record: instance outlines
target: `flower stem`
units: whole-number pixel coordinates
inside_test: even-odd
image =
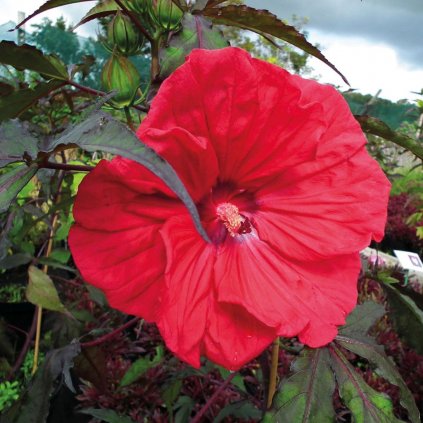
[[[130,111],[128,107],[125,107],[124,109],[125,115],[127,122],[128,125],[130,129],[134,132],[136,132],[136,131],[131,115]]]
[[[85,165],[76,165],[60,163],[55,163],[46,161],[40,165],[40,168],[59,169],[59,170],[70,171],[84,172],[88,172],[94,169],[94,167]]]
[[[27,353],[30,348],[32,340],[36,331],[38,314],[38,310],[35,309],[32,322],[31,327],[27,334],[24,344],[14,365],[7,376],[7,380],[11,380],[12,378],[16,377],[16,373],[19,369],[24,361]]]
[[[160,72],[159,57],[159,51],[160,37],[157,37],[151,41],[151,80],[152,82],[156,82],[158,78]]]
[[[219,387],[200,410],[191,421],[191,423],[198,423],[202,421],[202,418],[206,412],[210,407],[216,400],[223,390],[229,385],[232,380],[237,374],[237,372],[232,372],[228,377]]]
[[[117,334],[130,327],[137,323],[140,319],[141,318],[135,317],[123,325],[108,334],[105,335],[95,340],[83,343],[81,343],[81,348],[86,348],[96,346],[101,344],[109,340],[114,338]]]
[[[267,408],[271,408],[273,397],[275,393],[276,389],[278,370],[279,348],[279,336],[273,343],[272,347],[271,364],[269,384],[267,400]]]
[[[42,312],[43,311],[42,306],[37,306],[36,309],[36,328],[34,350],[34,355],[32,373],[34,375],[38,367],[39,351],[41,334]],[[53,242],[55,230],[58,218],[58,214],[57,211],[54,211],[51,220],[50,230],[45,257],[48,258],[51,253],[53,246]],[[65,175],[64,171],[59,172],[57,193],[54,195],[53,202],[54,205],[60,202],[62,190],[62,185]],[[42,271],[47,274],[48,269],[48,265],[44,265]],[[65,157],[64,152],[61,152],[62,160],[65,165]]]

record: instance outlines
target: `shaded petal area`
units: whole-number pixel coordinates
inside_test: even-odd
[[[286,337],[299,335],[311,346],[315,347],[327,344],[334,338],[337,332],[337,327],[345,322],[346,313],[351,310],[356,298],[356,284],[359,267],[358,255],[338,257],[335,266],[331,262],[299,263],[297,267],[286,261],[270,246],[253,235],[249,234],[226,242],[218,255],[215,267],[216,280],[218,284],[218,301],[242,305],[249,313],[266,325],[274,327],[277,334]],[[343,298],[348,297],[347,304],[343,305],[337,298],[338,290]],[[300,271],[303,267],[309,268],[306,272]],[[344,284],[338,289],[340,281]]]
[[[204,354],[212,361],[230,370],[237,370],[245,364],[258,356],[278,336],[275,329],[263,324],[245,310],[243,307],[236,304],[220,303],[215,299],[211,304],[206,333],[204,337]]]
[[[213,271],[215,256],[215,249],[213,245],[207,244],[198,234],[193,227],[192,222],[189,216],[181,216],[170,219],[163,227],[160,232],[166,247],[167,264],[162,304],[160,312],[160,317],[157,323],[168,348],[183,360],[198,368],[200,364],[201,347],[202,339],[206,330],[210,307],[213,295],[212,289]]]
[[[71,229],[69,236],[69,243],[74,260],[84,279],[89,283],[101,289],[105,294],[111,307],[115,308],[129,314],[140,316],[149,321],[155,321],[164,285],[163,274],[165,267],[165,253],[163,243],[157,235],[157,229],[153,226],[147,230],[142,227],[142,221],[140,221],[140,228],[114,232],[103,232],[86,229],[77,223]]]
[[[219,170],[216,156],[212,146],[207,138],[195,136],[184,128],[176,127],[164,130],[150,127],[143,122],[136,134],[146,143],[171,164],[189,192],[194,201],[198,201],[211,190],[212,186],[216,183]],[[158,100],[159,104],[162,96],[158,95]]]
[[[158,231],[164,220],[178,212],[185,212],[184,206],[176,199],[165,195],[172,195],[160,180],[136,163],[125,159],[117,158],[110,162],[103,161],[88,175],[84,179],[80,185],[73,212],[76,222],[70,230],[69,243],[75,263],[86,281],[104,291],[111,306],[127,313],[138,315],[154,322],[164,284],[163,275],[166,266],[164,246]],[[157,195],[147,195],[153,192]]]
[[[204,355],[215,362],[234,371],[261,353],[277,336],[275,330],[259,321],[242,307],[235,304],[218,303],[215,287],[214,265],[216,260],[216,248],[206,244],[193,228],[190,218],[180,216],[169,220],[161,231],[167,251],[168,265],[166,273],[166,292],[163,298],[158,326],[167,346],[181,359],[196,367],[200,367],[200,356]]]
[[[289,172],[285,172],[276,180],[256,192],[258,209],[252,217],[261,239],[267,241],[285,257],[297,260],[313,260],[357,252],[368,246],[372,238],[379,242],[383,236],[386,219],[387,202],[389,197],[390,184],[377,164],[368,154],[364,147],[346,161],[310,175],[308,165],[298,166]]]

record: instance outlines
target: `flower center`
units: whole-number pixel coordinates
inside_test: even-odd
[[[249,233],[251,232],[251,224],[248,218],[245,217],[240,214],[238,207],[230,203],[222,203],[217,206],[216,211],[216,215],[222,222],[228,231],[230,236],[234,237],[237,235]]]

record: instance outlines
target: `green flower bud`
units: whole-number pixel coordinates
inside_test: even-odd
[[[120,109],[132,105],[135,99],[137,92],[141,94],[140,86],[141,78],[136,68],[126,56],[112,55],[103,68],[101,76],[102,85],[105,91],[117,91],[117,93],[109,102],[114,107]]]
[[[123,3],[123,5],[129,10],[137,14],[142,15],[147,12],[148,4],[148,0],[125,0],[121,2]]]
[[[112,52],[116,52],[128,56],[137,54],[142,45],[143,39],[138,30],[134,26],[129,18],[118,11],[113,19],[108,26],[106,48]]]
[[[152,20],[157,26],[168,32],[176,30],[179,28],[183,15],[183,11],[171,0],[149,0],[149,13]]]

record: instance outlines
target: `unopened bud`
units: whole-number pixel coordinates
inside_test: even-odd
[[[122,14],[122,12],[118,11],[113,19],[109,24],[107,34],[108,32],[106,47],[109,50],[114,53],[119,53],[128,56],[137,54],[142,45],[143,39],[138,30],[134,26],[131,21],[130,18]]]
[[[118,93],[108,102],[119,109],[132,105],[135,99],[137,92],[141,94],[140,88],[141,78],[139,73],[131,61],[126,56],[112,55],[103,68],[101,78],[103,88],[107,91],[115,91]]]
[[[178,29],[180,25],[183,15],[183,11],[171,0],[149,0],[149,10],[150,16],[152,20],[157,26],[166,31],[173,31]]]

